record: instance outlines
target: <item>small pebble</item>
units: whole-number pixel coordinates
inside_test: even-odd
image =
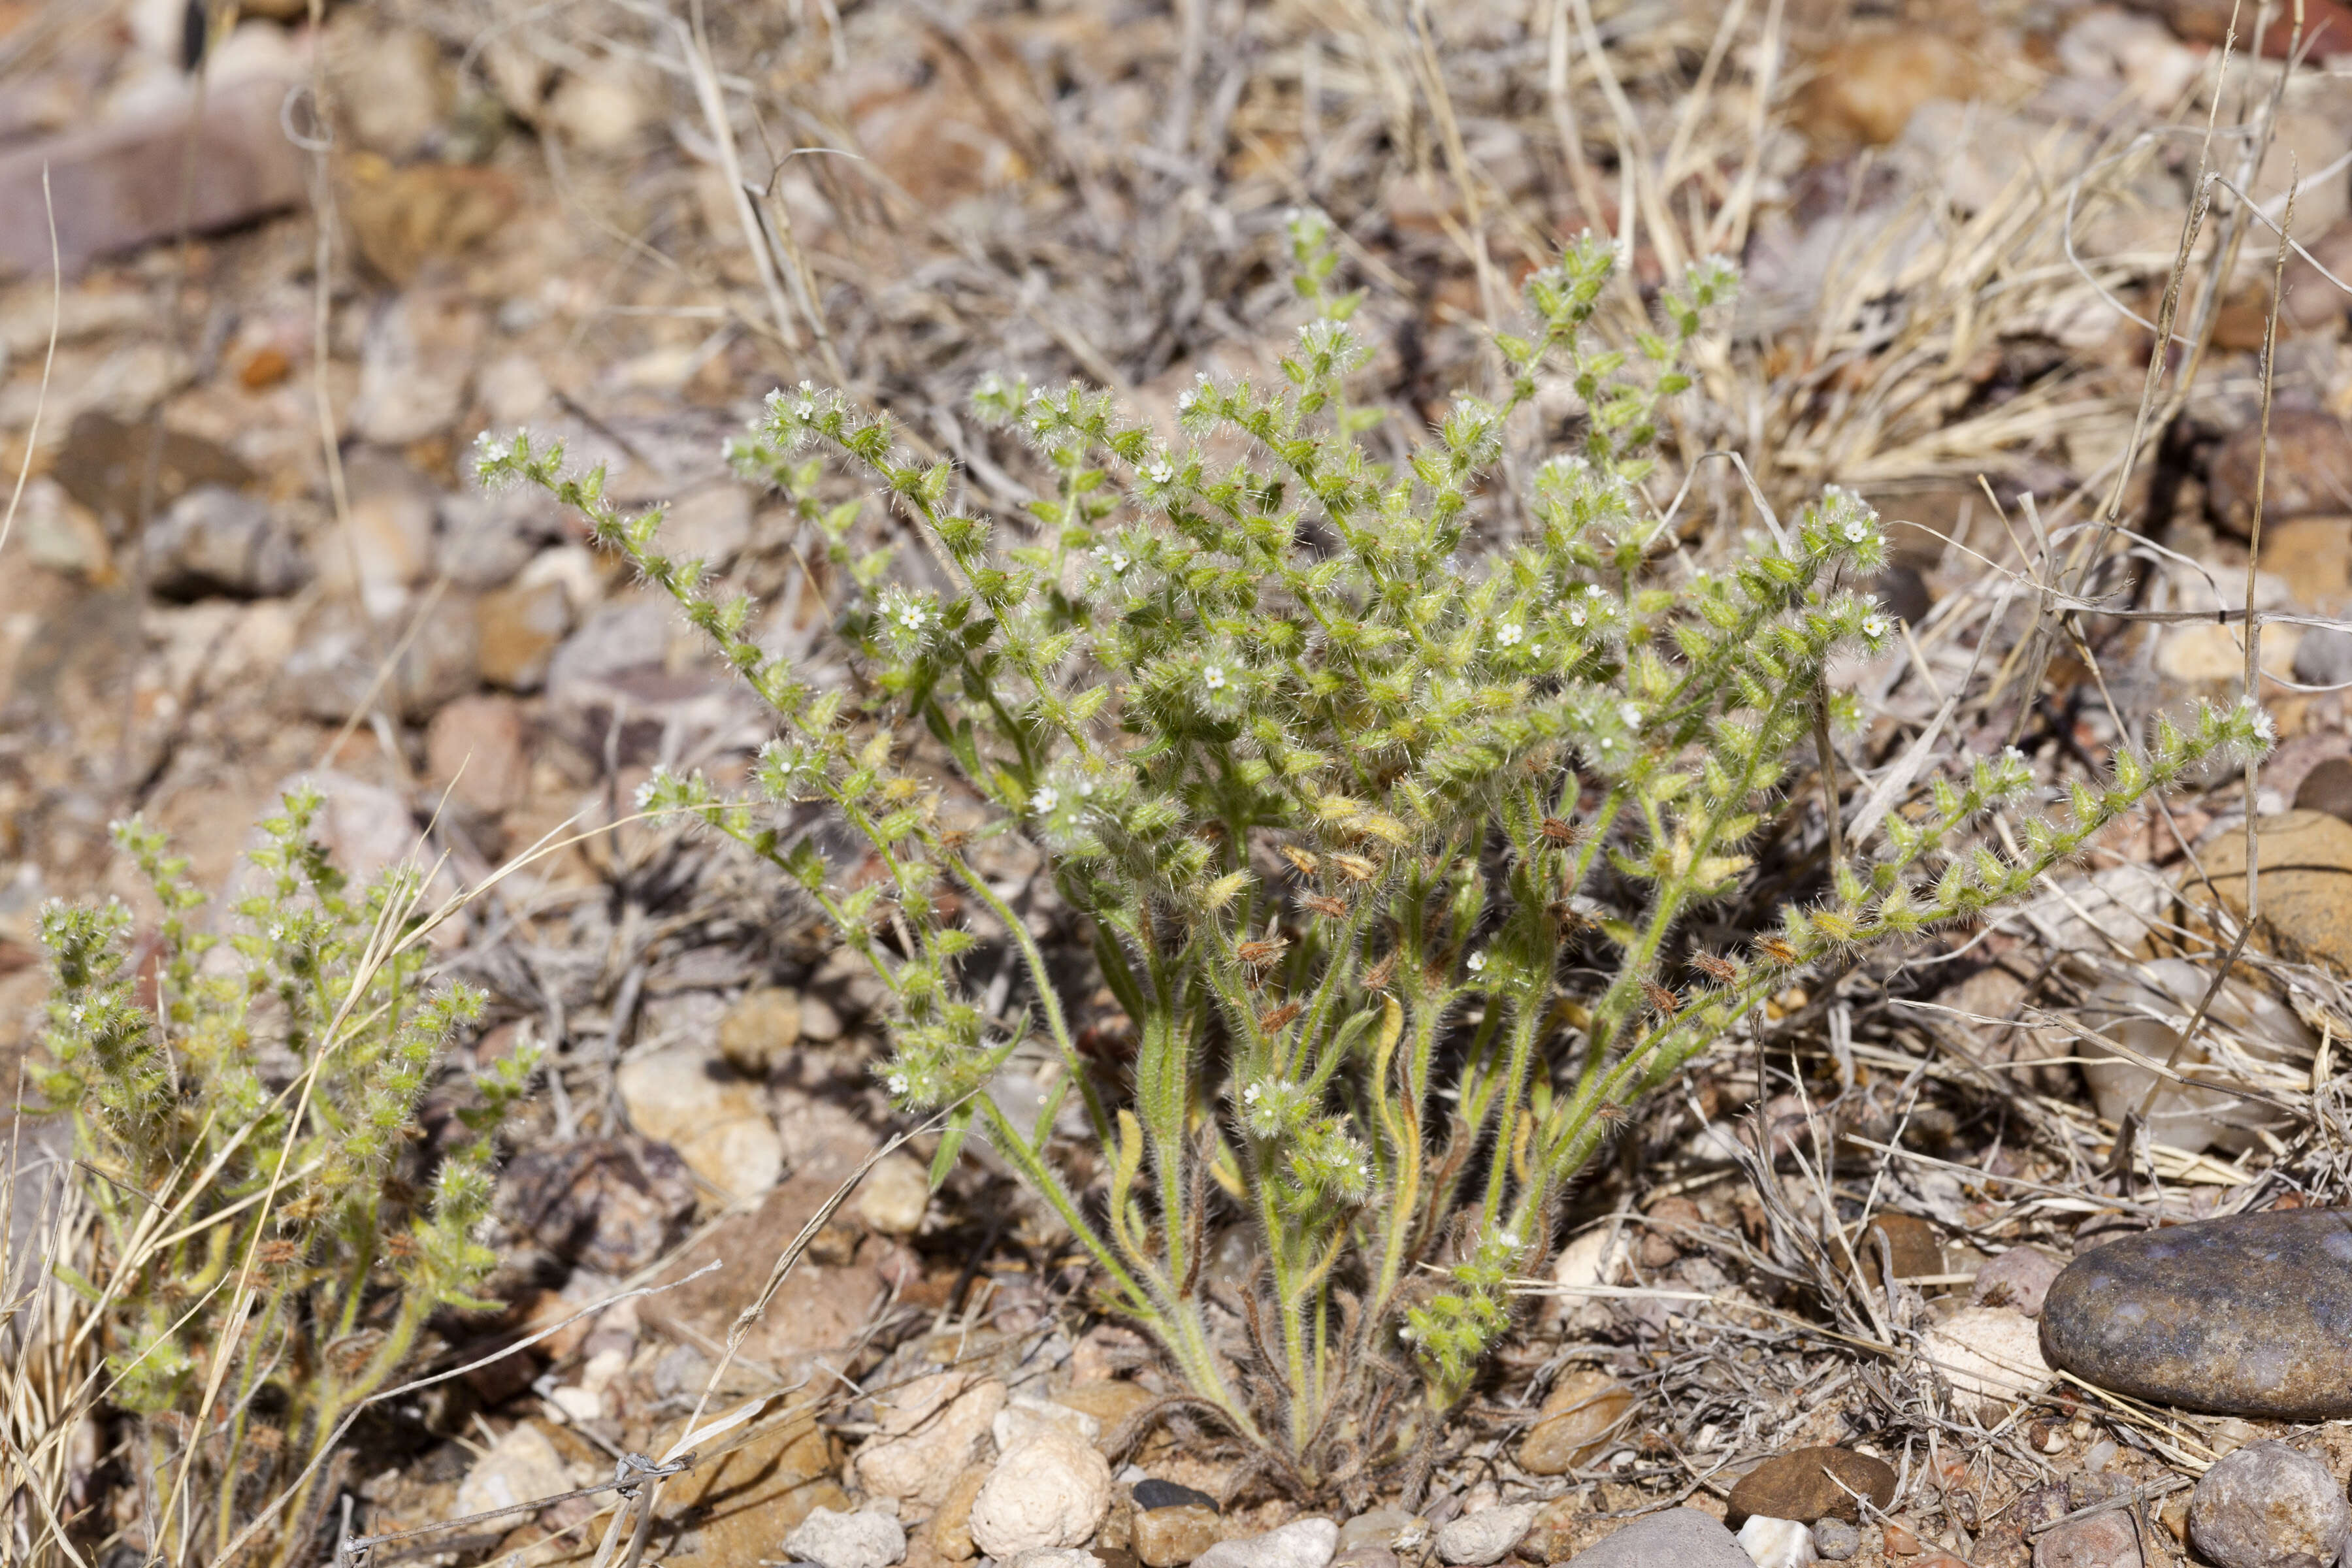
[[[905,1559],[908,1544],[905,1531],[897,1519],[877,1511],[845,1512],[820,1505],[784,1538],[782,1548],[795,1559],[820,1564],[822,1568],[888,1568]]]
[[[1816,1560],[1817,1552],[1811,1531],[1801,1522],[1755,1514],[1745,1522],[1736,1537],[1739,1545],[1759,1568],[1806,1568]]]
[[[1329,1568],[1400,1568],[1400,1559],[1394,1552],[1377,1546],[1360,1546],[1342,1551],[1332,1559]]]
[[[1338,1540],[1338,1550],[1343,1553],[1366,1546],[1391,1550],[1408,1550],[1420,1544],[1427,1536],[1427,1522],[1417,1516],[1399,1508],[1379,1508],[1353,1518],[1341,1527]]]
[[[1922,1547],[1917,1536],[1906,1527],[1890,1521],[1884,1526],[1883,1539],[1885,1551],[1890,1555],[1915,1556],[1920,1553]]]
[[[2033,1540],[2033,1568],[2144,1568],[2137,1531],[2126,1510],[2114,1509],[2058,1523]]]
[[[1197,1568],[1327,1568],[1337,1549],[1339,1527],[1333,1521],[1309,1517],[1255,1536],[1232,1539],[1217,1543],[1194,1561]]]
[[[1037,1547],[1023,1552],[1011,1559],[1008,1568],[1105,1568],[1102,1559],[1084,1549]]]
[[[2018,1246],[1989,1260],[1979,1270],[1971,1290],[1971,1303],[1982,1306],[2009,1306],[2029,1318],[2039,1318],[2047,1293],[2065,1266],[2057,1258],[2031,1247]]]
[[[2213,1465],[2192,1491],[2189,1515],[2189,1538],[2200,1553],[2217,1568],[2326,1568],[2336,1562],[2352,1535],[2352,1507],[2347,1507],[2345,1491],[2323,1463],[2278,1440],[2264,1440],[2233,1450]]]
[[[1447,1523],[1436,1531],[1435,1545],[1440,1560],[1457,1568],[1483,1568],[1507,1556],[1528,1533],[1539,1505],[1530,1502],[1481,1509]]]
[[[1822,1559],[1835,1562],[1849,1561],[1860,1551],[1861,1534],[1854,1526],[1832,1516],[1820,1521],[1812,1528],[1815,1551]]]
[[[1171,1568],[1194,1561],[1222,1539],[1221,1519],[1213,1510],[1195,1503],[1139,1510],[1131,1523],[1131,1542],[1135,1554],[1147,1568]]]

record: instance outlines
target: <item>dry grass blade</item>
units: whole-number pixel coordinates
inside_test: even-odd
[[[29,477],[54,368],[57,345],[62,319],[63,279],[49,171],[45,163],[42,172],[42,192],[52,259],[53,280],[50,319],[41,376],[31,418],[25,438],[25,453],[5,516],[0,516],[0,551],[5,551]]]

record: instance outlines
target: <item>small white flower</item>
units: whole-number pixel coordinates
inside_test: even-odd
[[[1262,1090],[1258,1084],[1253,1083],[1245,1087],[1243,1095],[1244,1105],[1255,1106],[1261,1098]]]
[[[1612,751],[1616,743],[1614,737],[1603,735],[1597,741],[1597,748],[1604,753]]]
[[[1058,792],[1051,785],[1038,789],[1033,798],[1033,805],[1037,815],[1042,816],[1051,815],[1057,807],[1059,803]]]
[[[1870,531],[1867,524],[1860,520],[1849,521],[1843,531],[1847,542],[1858,543],[1868,538]]]
[[[1543,656],[1543,644],[1539,641],[1530,645],[1528,651],[1531,658],[1540,659]]]
[[[1523,638],[1525,635],[1524,627],[1517,623],[1506,623],[1498,630],[1497,637],[1502,646],[1507,648],[1516,647]]]
[[[1122,575],[1131,564],[1129,558],[1122,552],[1113,549],[1106,554],[1106,563],[1114,575]]]
[[[1622,722],[1629,728],[1639,728],[1643,719],[1642,711],[1638,705],[1629,701],[1620,705],[1619,715]]]
[[[1486,952],[1474,952],[1468,958],[1467,966],[1472,974],[1483,973],[1486,967],[1488,960]]]
[[[1602,598],[1605,591],[1601,584],[1594,583],[1587,584],[1586,589],[1587,596],[1593,599]]]
[[[893,1071],[887,1079],[887,1086],[891,1093],[901,1096],[908,1091],[909,1080],[904,1073]]]
[[[803,398],[794,405],[793,412],[796,418],[804,423],[812,420],[816,411],[814,403],[811,400]]]
[[[1569,616],[1571,626],[1578,627],[1585,626],[1587,620],[1587,613],[1581,604],[1571,604],[1569,609]]]
[[[1221,667],[1213,665],[1205,667],[1202,672],[1202,682],[1207,689],[1212,691],[1223,690],[1227,683],[1225,675]]]
[[[1142,470],[1145,478],[1152,483],[1164,485],[1172,481],[1175,477],[1175,472],[1171,466],[1163,459],[1150,464]]]
[[[86,1015],[86,1010],[83,1005],[76,1004],[69,1010],[69,1016],[72,1022],[78,1025],[84,1021]]]
[[[1862,634],[1867,638],[1874,642],[1886,635],[1888,627],[1885,619],[1879,616],[1874,615],[1865,617],[1861,624]]]

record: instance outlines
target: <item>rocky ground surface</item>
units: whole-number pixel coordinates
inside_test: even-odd
[[[708,35],[646,8],[471,0],[244,7],[194,93],[181,6],[15,4],[0,29],[0,437],[30,474],[0,566],[0,1065],[12,1066],[43,988],[33,922],[47,898],[138,893],[107,849],[108,823],[143,811],[225,889],[257,815],[302,775],[327,790],[330,847],[361,873],[426,847],[466,884],[549,836],[579,835],[473,904],[442,963],[494,997],[471,1061],[539,1041],[554,1065],[503,1178],[505,1319],[450,1327],[454,1348],[488,1350],[626,1286],[699,1279],[607,1310],[478,1373],[365,1451],[348,1479],[362,1526],[386,1531],[562,1492],[673,1439],[771,1263],[887,1132],[870,984],[782,889],[708,844],[624,818],[657,763],[740,776],[765,728],[677,619],[537,499],[478,493],[464,473],[474,432],[526,426],[612,468],[622,498],[668,501],[677,541],[761,595],[768,646],[816,647],[825,602],[791,516],[728,477],[719,450],[772,384],[835,380],[894,410],[992,506],[1028,495],[1029,459],[958,411],[986,369],[1108,383],[1159,417],[1196,374],[1264,369],[1286,310],[1280,214],[1312,200],[1343,223],[1381,402],[1416,424],[1483,372],[1477,324],[1520,274],[1587,224],[1635,229],[1638,277],[1708,248],[1740,256],[1749,288],[1687,448],[1738,445],[1778,505],[1843,481],[1907,526],[1880,592],[1912,627],[1906,652],[1860,674],[1868,722],[1848,765],[1874,782],[1929,721],[1977,752],[2015,741],[2055,779],[2111,754],[2122,716],[2239,689],[2243,647],[2231,625],[2092,617],[2040,680],[2020,666],[2032,592],[2116,482],[2217,87],[2216,165],[2277,211],[2298,179],[2253,592],[2280,744],[2250,801],[2234,777],[2129,822],[2022,915],[1779,997],[1762,1056],[1720,1053],[1627,1132],[1443,1468],[1411,1505],[1305,1514],[1184,1426],[1121,1430],[1171,1387],[1131,1334],[1087,1317],[1082,1271],[997,1164],[975,1156],[934,1196],[920,1140],[868,1173],[741,1345],[719,1392],[732,1403],[798,1390],[806,1410],[666,1486],[656,1552],[678,1564],[965,1563],[1283,1568],[1561,1561],[1738,1568],[1957,1560],[1986,1568],[2304,1568],[2344,1549],[2352,1457],[2346,982],[2352,962],[2352,635],[2324,623],[2352,614],[2352,302],[2323,273],[2352,279],[2352,11],[2312,0],[2318,48],[2290,68],[2283,21],[2221,71],[2226,5],[921,5],[712,8]],[[2137,608],[2211,612],[2247,593],[2271,239],[2251,226],[2235,263],[2212,262],[2189,382],[2121,498]],[[2262,872],[2252,950],[2216,1001],[2220,1035],[2154,1102],[2152,1163],[2132,1177],[2105,1171],[2116,1125],[2151,1079],[2085,1028],[2160,1058],[2246,899],[2249,809]],[[585,1498],[417,1545],[423,1560],[556,1562],[593,1553],[607,1500]],[[986,865],[1049,942],[1073,940],[1024,850]],[[1718,464],[1697,486],[1721,524],[1746,504]],[[996,1090],[1034,1117],[1050,1082],[1022,1068]],[[2229,127],[2276,110],[2267,153]]]

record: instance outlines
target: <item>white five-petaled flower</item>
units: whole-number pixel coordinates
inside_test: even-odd
[[[1226,685],[1226,676],[1220,666],[1212,665],[1204,668],[1202,678],[1204,685],[1211,691],[1222,690]]]
[[[886,1079],[887,1086],[891,1093],[902,1095],[908,1091],[909,1080],[905,1073],[894,1071]]]
[[[1638,705],[1629,701],[1620,705],[1619,715],[1622,722],[1630,728],[1638,728],[1642,721],[1642,711]]]
[[[814,403],[811,400],[804,398],[795,404],[793,411],[795,417],[803,422],[807,422],[813,419],[816,411]]]
[[[1569,617],[1571,625],[1581,628],[1587,622],[1587,613],[1580,604],[1571,604],[1569,609]]]
[[[1587,584],[1586,590],[1586,596],[1594,599],[1601,598],[1606,591],[1599,583]]]
[[[1108,552],[1106,556],[1106,562],[1114,575],[1123,574],[1131,563],[1129,558],[1123,552],[1115,549]]]
[[[1171,482],[1175,476],[1173,468],[1164,460],[1158,460],[1146,467],[1142,471],[1145,478],[1153,483],[1164,485]]]
[[[1262,1087],[1255,1082],[1244,1088],[1243,1099],[1245,1105],[1255,1106],[1262,1095]]]
[[[1504,647],[1508,648],[1516,646],[1521,641],[1525,635],[1523,626],[1517,623],[1505,623],[1498,630],[1498,639]]]
[[[1887,624],[1883,617],[1874,615],[1865,617],[1861,624],[1861,629],[1864,636],[1874,642],[1885,636],[1888,629]]]
[[[1859,520],[1850,521],[1843,530],[1844,537],[1851,542],[1860,542],[1869,536],[1869,529],[1866,523]]]
[[[926,619],[925,608],[919,603],[908,602],[898,610],[898,617],[904,628],[910,632],[918,632],[922,629]]]
[[[1033,805],[1039,816],[1050,815],[1057,808],[1059,802],[1058,793],[1053,786],[1046,786],[1038,790],[1033,798]]]
[[[85,1005],[77,1003],[69,1010],[69,1016],[72,1022],[78,1025],[84,1021],[86,1015]]]
[[[1482,951],[1474,952],[1468,957],[1467,964],[1469,971],[1474,973],[1483,973],[1488,963],[1486,952]]]

